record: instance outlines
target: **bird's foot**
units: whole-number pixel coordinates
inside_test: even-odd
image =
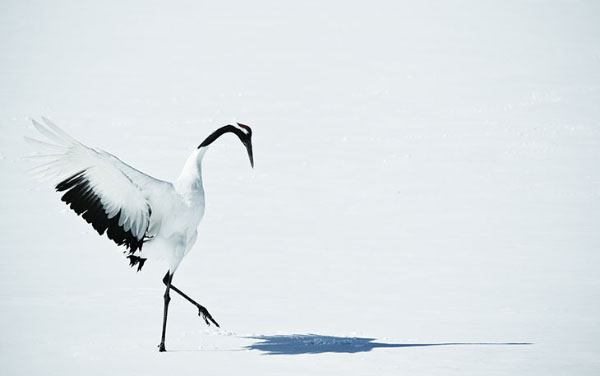
[[[202,317],[207,325],[210,326],[210,322],[212,322],[216,327],[220,327],[220,326],[213,318],[206,308],[202,306],[198,305],[199,312],[199,316]]]
[[[159,352],[166,352],[166,348],[165,347],[164,342],[161,342],[158,347],[159,347]]]

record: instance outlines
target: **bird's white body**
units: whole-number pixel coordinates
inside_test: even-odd
[[[201,164],[206,148],[202,148],[194,151],[188,158],[180,175],[175,182],[157,185],[153,184],[146,191],[147,199],[153,209],[147,236],[153,237],[144,244],[143,252],[138,251],[136,255],[153,258],[158,259],[164,258],[168,264],[170,271],[174,272],[183,258],[191,249],[197,238],[197,228],[203,218],[205,207],[204,191],[202,181]]]
[[[97,199],[111,224],[119,226],[119,230],[127,232],[130,242],[139,242],[139,247],[134,246],[129,254],[136,258],[151,259],[163,259],[167,264],[170,272],[174,273],[182,259],[191,249],[197,238],[197,228],[204,215],[205,204],[201,165],[207,147],[200,147],[192,152],[186,161],[179,177],[173,183],[153,178],[135,169],[108,152],[87,147],[67,134],[47,119],[44,119],[45,125],[34,121],[34,126],[52,143],[26,138],[33,143],[52,152],[38,156],[49,160],[36,168],[38,174],[50,176],[61,184],[80,173],[80,179],[71,185],[83,192],[83,200]],[[86,220],[94,225],[93,218]],[[85,218],[86,207],[81,214]],[[110,238],[110,226],[107,232]]]

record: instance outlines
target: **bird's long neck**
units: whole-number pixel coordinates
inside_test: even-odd
[[[241,131],[231,125],[226,125],[216,130],[203,141],[198,148],[207,147],[210,145],[221,136],[226,133],[230,132],[239,134]]]
[[[174,183],[175,189],[179,194],[190,197],[203,196],[202,173],[201,166],[203,158],[210,145],[222,135],[229,132],[242,132],[231,125],[227,125],[218,129],[208,136],[188,158],[179,177]]]
[[[186,161],[180,175],[174,183],[175,190],[180,194],[184,196],[189,196],[191,197],[199,195],[203,195],[202,174],[201,166],[204,155],[207,150],[207,147],[201,147],[192,152]]]

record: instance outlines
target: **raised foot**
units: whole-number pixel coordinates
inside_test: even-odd
[[[207,325],[210,326],[210,322],[212,322],[216,327],[220,327],[220,326],[213,318],[206,308],[202,306],[198,305],[199,312],[199,316],[202,317]]]
[[[166,352],[165,346],[164,343],[161,342],[159,346],[158,345],[159,349],[159,352]]]

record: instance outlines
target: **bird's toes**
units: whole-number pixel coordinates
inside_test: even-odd
[[[200,309],[199,315],[205,322],[209,327],[210,325],[210,323],[208,318],[206,312],[204,312],[201,310]]]
[[[218,323],[214,320],[210,313],[203,307],[199,307],[199,316],[202,317],[202,318],[209,327],[211,322],[217,327],[220,327]]]
[[[203,319],[208,326],[210,326],[210,323],[205,315],[201,312],[199,312],[199,316]]]
[[[164,343],[160,343],[158,347],[159,347],[159,352],[166,352],[166,349]]]

